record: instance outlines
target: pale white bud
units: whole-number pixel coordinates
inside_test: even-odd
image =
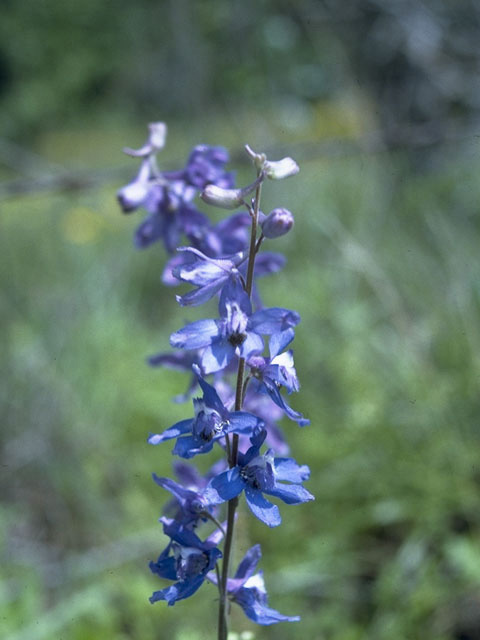
[[[225,189],[212,184],[208,184],[200,195],[201,199],[208,204],[227,209],[235,209],[243,203],[243,193],[242,189]]]
[[[299,172],[299,167],[295,161],[290,157],[286,157],[278,161],[265,161],[264,167],[265,175],[271,179],[283,179],[294,175]]]
[[[288,210],[284,208],[277,208],[269,212],[271,213],[262,220],[261,224],[263,235],[267,238],[273,239],[284,235],[290,231],[294,224],[294,218],[292,213]]]

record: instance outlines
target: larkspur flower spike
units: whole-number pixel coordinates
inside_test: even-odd
[[[146,248],[161,240],[169,256],[161,280],[170,287],[185,282],[193,287],[175,297],[182,307],[198,306],[217,297],[219,315],[192,321],[170,334],[170,345],[179,352],[162,352],[148,358],[149,365],[184,372],[189,376],[187,392],[174,397],[178,403],[193,397],[193,416],[148,437],[150,445],[173,441],[173,453],[182,460],[175,465],[176,480],[153,473],[153,481],[171,497],[160,521],[169,543],[150,567],[155,576],[168,584],[153,592],[150,602],[165,601],[170,606],[195,594],[206,581],[219,587],[218,640],[227,640],[229,601],[240,607],[250,620],[261,625],[299,621],[299,616],[286,616],[269,607],[262,572],[255,572],[262,553],[258,544],[248,550],[234,575],[230,578],[230,560],[238,499],[243,495],[252,514],[269,527],[281,525],[280,509],[270,499],[279,499],[287,505],[300,505],[314,499],[304,485],[311,471],[288,456],[289,446],[277,422],[284,415],[303,427],[310,421],[286,402],[284,395],[299,391],[300,386],[290,346],[301,318],[296,311],[280,307],[264,307],[256,283],[257,278],[279,272],[286,262],[281,254],[260,251],[263,244],[291,232],[294,221],[292,212],[279,206],[265,216],[260,210],[260,187],[266,179],[278,180],[295,175],[299,169],[292,157],[270,162],[266,155],[245,147],[257,173],[254,181],[243,187],[234,186],[234,175],[224,169],[229,157],[224,148],[196,145],[179,171],[160,171],[156,156],[165,146],[167,128],[163,122],[151,123],[147,141],[138,149],[125,148],[127,154],[141,162],[136,178],[117,192],[118,201],[125,214],[143,208],[147,215],[134,234],[136,247]],[[207,454],[215,450],[225,454],[203,476],[185,461]],[[208,204],[235,212],[227,218],[214,224],[197,207],[199,197]],[[215,528],[205,539],[198,531],[209,524]]]

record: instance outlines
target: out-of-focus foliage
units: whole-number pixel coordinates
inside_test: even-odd
[[[348,54],[348,61],[356,79],[374,97],[387,141],[393,144],[403,139],[413,125],[428,124],[427,135],[436,139],[448,135],[474,118],[478,121],[480,105],[480,84],[471,80],[480,74],[480,51],[478,44],[480,29],[480,5],[474,0],[435,2],[403,0],[373,0],[338,2],[334,0],[323,0],[322,5],[334,32],[340,39]]]
[[[94,117],[111,117],[112,112],[147,117],[158,117],[159,104],[164,118],[173,113],[198,114],[205,110],[231,108],[241,103],[274,101],[300,103],[325,97],[336,81],[328,64],[322,69],[316,64],[323,55],[328,56],[330,37],[318,39],[296,10],[270,0],[235,0],[231,2],[174,0],[126,2],[121,0],[115,6],[90,0],[80,3],[69,0],[49,0],[43,2],[17,0],[4,3],[0,28],[0,108],[8,117],[3,123],[5,130],[18,136],[54,127],[60,118],[65,122],[85,117],[85,109]]]
[[[480,90],[472,79],[478,76],[480,65],[479,47],[480,17],[477,1],[448,2],[357,0],[342,2],[331,0],[292,2],[272,0],[233,0],[229,2],[173,0],[104,3],[88,0],[79,3],[72,0],[3,0],[0,27],[0,106],[3,128],[6,134],[24,138],[33,132],[57,127],[58,121],[109,120],[117,116],[155,119],[160,108],[163,116],[230,110],[246,104],[267,105],[288,113],[291,119],[309,118],[317,102],[354,91],[374,103],[388,142],[397,142],[407,125],[429,123],[430,136],[442,137],[447,126],[479,116]]]

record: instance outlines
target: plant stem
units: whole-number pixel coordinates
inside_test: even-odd
[[[251,235],[250,241],[249,258],[247,270],[247,274],[246,291],[249,296],[251,296],[253,281],[254,268],[256,251],[256,241],[258,217],[260,200],[261,195],[262,183],[260,182],[256,189],[255,195],[254,208],[252,220]]]
[[[227,584],[235,521],[235,514],[238,503],[238,496],[228,502],[227,513],[227,528],[223,553],[223,559],[221,581],[219,585],[220,596],[218,620],[218,640],[227,640],[228,632],[228,615]],[[262,182],[260,181],[256,188],[253,210],[251,231],[246,283],[245,289],[249,297],[251,297],[254,273],[255,258],[259,248],[257,244],[257,235],[258,217]],[[235,403],[235,412],[242,409],[244,386],[245,358],[240,358],[238,364]],[[231,450],[228,451],[229,468],[233,468],[237,463],[239,435],[233,434]],[[257,178],[260,179],[260,171]]]

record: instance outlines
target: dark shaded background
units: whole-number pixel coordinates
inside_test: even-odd
[[[167,120],[170,139],[160,159],[166,169],[183,165],[190,147],[201,142],[228,146],[241,184],[251,178],[241,147],[246,142],[276,158],[292,154],[301,166],[300,176],[265,190],[264,208],[286,205],[297,215],[295,231],[277,243],[290,260],[284,273],[263,283],[267,303],[297,308],[303,317],[295,343],[295,358],[303,389],[291,402],[313,420],[308,430],[286,423],[294,457],[313,469],[309,488],[318,498],[312,505],[282,509],[285,523],[273,532],[244,516],[237,556],[249,545],[260,541],[272,606],[288,614],[302,614],[302,623],[254,631],[256,638],[475,640],[480,637],[480,551],[478,437],[479,270],[479,8],[476,2],[327,2],[219,1],[123,2],[3,0],[0,27],[0,240],[1,316],[3,333],[1,403],[1,576],[0,635],[11,640],[110,638],[198,640],[215,636],[216,604],[213,586],[171,609],[146,601],[158,584],[145,566],[165,545],[158,518],[166,496],[150,481],[150,471],[170,475],[170,452],[145,445],[145,437],[189,414],[190,409],[169,402],[186,385],[182,375],[147,369],[143,358],[167,346],[168,336],[185,319],[158,278],[166,256],[158,246],[141,253],[132,248],[131,235],[140,217],[122,218],[115,203],[115,190],[135,173],[135,163],[120,155],[121,147],[141,144],[148,120]],[[253,629],[237,611],[232,624],[236,630]]]

